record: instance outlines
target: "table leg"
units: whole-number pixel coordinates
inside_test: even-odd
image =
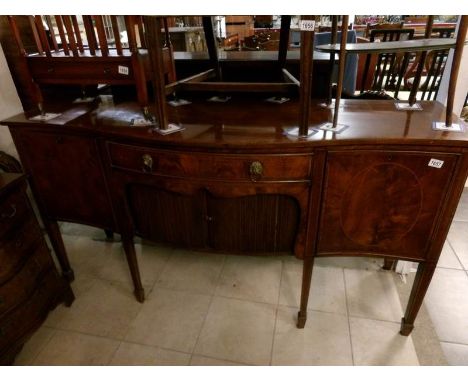
[[[145,299],[144,289],[141,282],[140,274],[134,246],[133,239],[126,237],[122,235],[122,242],[125,253],[130,270],[132,279],[134,286],[134,294],[137,300],[142,303]]]
[[[304,328],[306,322],[307,316],[307,308],[310,288],[312,273],[313,266],[314,262],[314,257],[308,256],[304,258],[303,266],[302,287],[301,295],[300,310],[298,313],[297,328]]]
[[[395,262],[395,260],[390,258],[384,258],[384,264],[382,268],[385,270],[392,270],[394,266]]]
[[[74,273],[70,265],[61,234],[57,221],[43,218],[43,222],[47,233],[51,242],[53,248],[62,270],[62,274],[67,281],[72,282],[75,278]]]
[[[414,322],[428,288],[436,267],[436,263],[419,263],[418,268],[405,314],[401,322],[400,334],[405,336],[409,335],[414,327]]]

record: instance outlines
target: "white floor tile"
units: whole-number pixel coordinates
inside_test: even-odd
[[[468,366],[468,345],[449,343],[445,342],[441,342],[441,345],[447,360],[448,364],[452,366]]]
[[[179,291],[155,288],[143,305],[143,307],[138,315],[130,324],[125,340],[136,343],[156,346],[168,349],[190,353],[192,352],[204,321],[211,300],[210,296]]]
[[[392,275],[385,271],[370,271],[351,269],[344,269],[348,307],[350,316],[400,322],[403,314],[401,305]]]
[[[346,314],[346,299],[343,272],[342,268],[337,268],[314,266],[309,296],[308,309],[317,310],[327,312]],[[281,282],[281,288],[279,304],[294,307],[299,307],[300,303],[302,279],[302,260],[298,266],[289,262],[284,262],[283,272]]]
[[[267,304],[220,297],[215,297],[212,303],[193,354],[206,356],[236,362],[259,365],[268,365],[270,360],[276,311],[275,306]]]
[[[468,278],[466,272],[458,270],[437,268],[434,275],[425,298],[425,304],[440,340],[443,341],[468,344]]]
[[[215,294],[218,296],[231,297],[253,301],[274,304],[278,303],[281,276],[282,262],[276,258],[252,256],[227,256]]]
[[[305,328],[299,330],[296,326],[297,309],[284,307],[280,307],[278,311],[272,358],[272,365],[352,365],[351,345],[349,334],[348,320],[346,316],[337,314],[309,311]]]
[[[411,336],[406,337],[399,334],[400,325],[395,323],[359,318],[350,317],[350,323],[352,344],[354,360],[355,365],[360,366],[415,366],[419,365],[417,356]]]

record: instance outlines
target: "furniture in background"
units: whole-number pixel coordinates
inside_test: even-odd
[[[143,23],[141,16],[125,16],[125,21],[127,41],[123,42],[117,16],[110,16],[111,24],[106,30],[103,16],[81,16],[83,28],[80,28],[78,16],[28,16],[30,28],[28,35],[32,34],[35,43],[31,52],[26,50],[22,38],[24,31],[20,32],[18,28],[16,18],[21,16],[8,16],[12,32],[22,57],[28,69],[30,92],[33,96],[40,112],[44,113],[41,86],[49,84],[90,85],[106,84],[115,85],[136,85],[137,98],[142,108],[146,111],[149,104],[147,83],[151,76]],[[162,52],[165,70],[164,74],[168,82],[175,82],[175,73],[172,61],[172,49],[166,27],[165,42]],[[108,45],[111,33],[113,46]],[[46,24],[50,33],[46,33]]]
[[[443,50],[432,52],[428,55],[424,72],[425,76],[423,83],[419,86],[422,92],[420,99],[432,100],[436,99],[448,56],[449,50]],[[453,38],[455,34],[455,27],[434,27],[432,33],[433,36],[439,38]]]
[[[343,91],[349,95],[354,95],[356,88],[356,83],[358,64],[358,56],[352,54],[347,57],[345,65],[345,76],[343,82]],[[331,32],[320,32],[315,34],[314,39],[314,46],[317,46],[331,43]],[[353,30],[349,30],[347,34],[347,43],[356,43],[356,32]],[[336,82],[338,74],[338,68],[335,64],[332,73],[332,82]],[[341,37],[341,30],[337,34],[337,40],[340,41]],[[337,64],[339,62],[334,62]]]
[[[70,306],[74,299],[73,293],[67,281],[59,276],[40,228],[26,194],[26,177],[20,174],[0,173],[0,349],[0,365],[11,364],[23,345],[45,320],[49,312],[62,302]]]
[[[372,69],[372,79],[370,88],[366,88],[366,84],[369,74],[372,55],[367,53],[362,76],[360,90],[362,94],[365,90],[380,91],[393,91],[393,97],[397,98],[410,61],[410,52],[399,53],[397,52],[392,52],[388,53],[379,53],[376,58],[374,67]],[[369,42],[378,42],[401,41],[412,40],[414,34],[414,30],[394,27],[390,28],[373,27],[368,25],[368,30]],[[391,24],[398,26],[401,24]]]

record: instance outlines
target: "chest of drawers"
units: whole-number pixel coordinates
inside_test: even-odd
[[[13,362],[15,356],[32,333],[37,329],[47,316],[48,312],[58,304],[64,301],[69,306],[72,302],[74,297],[69,285],[64,279],[59,276],[46,244],[39,226],[26,194],[26,184],[24,176],[15,174],[0,174],[0,364],[9,364]]]

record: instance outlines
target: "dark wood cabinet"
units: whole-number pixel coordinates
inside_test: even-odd
[[[95,140],[87,137],[65,133],[51,133],[43,131],[19,131],[14,133],[14,139],[17,147],[24,147],[21,158],[31,176],[32,187],[36,190],[38,202],[43,208],[45,215],[53,217],[59,220],[79,222],[109,229],[114,229],[114,222],[98,151]],[[35,150],[29,150],[32,146]]]
[[[55,308],[57,304],[64,302],[68,305],[72,303],[74,296],[67,281],[61,278],[58,274],[45,241],[26,194],[26,186],[25,177],[21,175],[5,174],[0,174],[0,365],[12,363],[16,355],[27,340],[46,318],[49,311]]]
[[[159,135],[147,127],[131,126],[130,120],[138,114],[137,104],[125,104],[107,109],[76,105],[63,109],[64,117],[48,122],[33,122],[22,114],[4,122],[9,126],[26,170],[31,176],[34,193],[65,276],[72,278],[73,274],[56,224],[57,220],[68,220],[116,230],[120,233],[131,273],[137,299],[144,302],[144,294],[133,242],[134,235],[191,249],[248,254],[290,254],[304,260],[303,280],[298,327],[304,327],[314,259],[318,256],[379,256],[389,259],[415,260],[419,263],[418,273],[402,324],[401,334],[409,334],[435,268],[468,173],[467,134],[434,131],[430,126],[444,114],[444,107],[437,103],[423,103],[423,112],[398,112],[391,101],[347,101],[341,113],[349,128],[338,134],[320,131],[305,139],[285,135],[285,130],[297,125],[298,102],[293,101],[278,106],[249,99],[235,99],[231,103],[212,105],[196,99],[193,104],[170,109],[169,121],[185,125],[185,130],[172,135]],[[330,110],[319,105],[312,105],[310,116],[312,125],[328,119]]]

